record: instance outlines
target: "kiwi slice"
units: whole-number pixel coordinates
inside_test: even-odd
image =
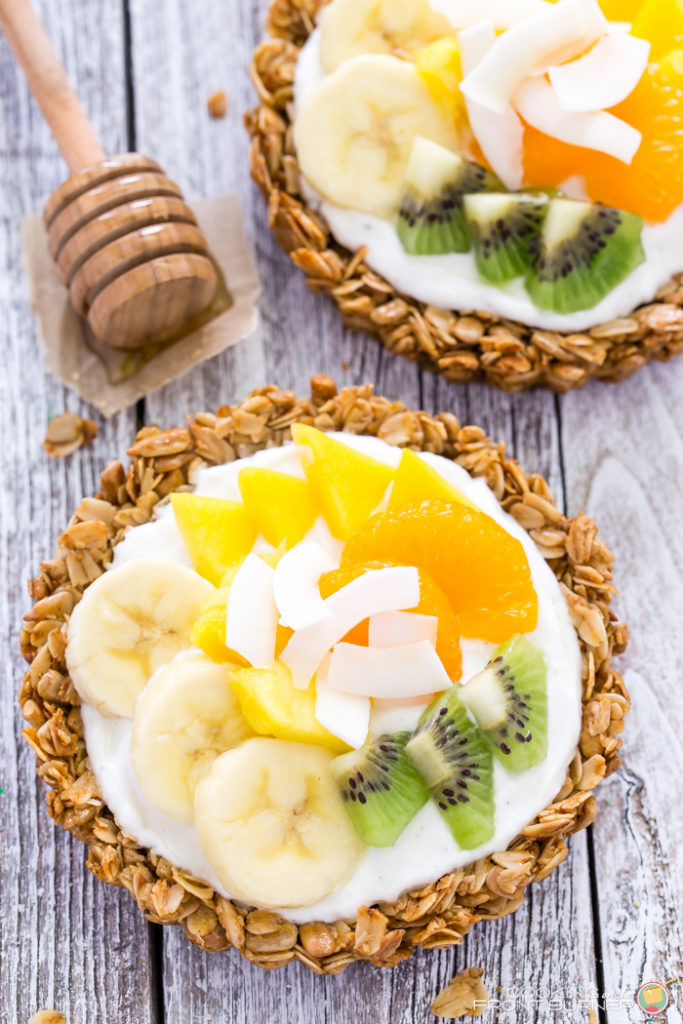
[[[637,215],[598,204],[556,198],[550,201],[539,239],[533,266],[526,279],[526,288],[536,307],[563,313],[571,313],[594,307],[645,259],[641,236],[644,220]]]
[[[472,240],[477,268],[483,277],[496,285],[527,273],[532,265],[538,244],[538,238],[548,207],[548,201],[545,196],[522,193],[490,192],[463,196],[463,209]]]
[[[469,717],[458,695],[459,687],[453,686],[438,697],[424,712],[413,736],[406,745],[406,752],[424,778],[430,791],[430,795],[446,822],[452,834],[462,849],[473,849],[490,839],[494,832],[494,801],[492,755],[490,749]]]
[[[384,847],[393,845],[408,823],[428,799],[428,793],[423,780],[405,753],[405,746],[411,734],[407,731],[391,735],[384,735],[356,750],[338,757],[331,762],[331,772],[338,786],[347,811],[356,830],[365,843],[372,846]]]
[[[475,717],[485,740],[501,763],[509,770],[515,772],[523,771],[541,762],[547,754],[547,675],[545,661],[541,650],[523,636],[517,635],[498,649],[484,670],[472,678],[460,691],[460,697]]]
[[[456,153],[418,136],[414,142],[406,173],[406,191],[399,213],[397,231],[404,250],[410,254],[430,255],[470,251],[471,242],[462,207],[462,198],[464,194],[499,190],[502,186],[498,179],[486,169]]]

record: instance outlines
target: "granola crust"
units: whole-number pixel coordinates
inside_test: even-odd
[[[260,104],[246,115],[246,126],[251,137],[250,172],[267,200],[268,222],[281,245],[304,274],[311,291],[328,295],[338,306],[345,326],[374,335],[385,347],[460,383],[480,379],[509,392],[519,392],[540,385],[559,393],[583,386],[591,377],[612,382],[626,378],[652,360],[666,361],[683,350],[683,272],[662,287],[650,304],[584,332],[564,333],[536,329],[478,311],[449,311],[422,303],[400,293],[365,264],[365,247],[353,253],[336,243],[322,220],[307,205],[300,191],[299,173],[290,118],[295,68],[299,51],[314,28],[314,16],[327,0],[272,0],[267,23],[268,38],[255,51],[250,69]]]
[[[272,386],[258,389],[240,404],[193,416],[183,428],[143,427],[129,451],[131,463],[111,462],[102,473],[98,495],[84,499],[59,539],[56,557],[41,564],[39,573],[28,585],[35,606],[26,615],[21,637],[22,651],[29,665],[18,697],[27,725],[22,734],[36,753],[38,775],[50,786],[46,801],[52,818],[88,845],[87,867],[101,880],[126,888],[150,921],[182,924],[189,939],[205,950],[224,950],[233,946],[259,967],[276,968],[296,958],[317,973],[337,973],[359,958],[387,968],[410,956],[415,947],[438,948],[460,943],[474,922],[501,917],[521,905],[527,884],[545,878],[567,855],[566,836],[587,826],[595,816],[594,786],[619,767],[620,734],[630,701],[622,679],[610,659],[625,649],[629,632],[610,612],[612,555],[598,537],[595,523],[583,513],[569,520],[557,508],[544,478],[527,474],[476,426],[462,426],[452,413],[431,416],[373,394],[371,386],[337,389],[330,377],[313,377],[310,398],[301,398]],[[580,641],[583,685],[583,723],[579,746],[556,800],[527,825],[506,851],[495,853],[389,902],[359,909],[355,920],[295,925],[272,913],[231,902],[124,834],[101,797],[86,754],[78,698],[64,663],[69,615],[88,585],[104,571],[127,528],[150,521],[156,505],[177,489],[188,488],[198,468],[239,458],[287,441],[294,421],[310,423],[321,429],[375,435],[394,445],[441,454],[486,480],[501,504],[529,532],[558,578]]]

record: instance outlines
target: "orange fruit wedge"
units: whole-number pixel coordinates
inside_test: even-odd
[[[420,599],[418,606],[407,611],[438,618],[436,651],[452,681],[460,679],[462,670],[460,644],[460,633],[458,621],[445,595],[426,571],[419,569]],[[388,567],[397,563],[374,561],[362,564],[347,564],[338,569],[326,573],[320,578],[319,585],[321,596],[326,598],[368,571]],[[369,620],[366,619],[353,628],[344,638],[345,642],[368,646]]]
[[[538,604],[526,555],[521,544],[481,511],[455,502],[429,501],[374,514],[346,543],[342,557],[342,567],[378,560],[403,565],[413,565],[428,573],[446,596],[459,622],[461,635],[498,644],[517,634],[532,631],[537,623]]]
[[[656,64],[650,64],[633,92],[610,112],[642,132],[642,142],[630,166],[604,153],[564,144],[526,125],[524,136],[524,181],[526,185],[544,188],[560,186],[573,175],[583,175],[587,194],[591,200],[632,212],[651,222],[664,221],[683,201],[683,73],[675,51]]]

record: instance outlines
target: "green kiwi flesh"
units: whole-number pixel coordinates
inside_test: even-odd
[[[539,309],[570,313],[594,307],[632,272],[645,258],[641,237],[644,221],[636,215],[606,206],[563,199],[552,199],[540,234],[533,266],[526,278],[526,286],[529,296]]]
[[[406,190],[399,212],[397,230],[402,246],[407,253],[419,255],[433,255],[471,251],[471,241],[462,206],[462,198],[464,194],[500,190],[502,184],[492,173],[477,164],[419,136],[414,143],[406,174]]]
[[[428,799],[428,791],[422,778],[406,755],[405,746],[411,734],[407,731],[391,735],[384,735],[360,748],[338,757],[331,762],[331,771],[339,789],[347,811],[356,830],[365,843],[372,846],[384,847],[393,845],[409,822]]]
[[[460,691],[460,698],[477,720],[483,738],[498,759],[511,772],[521,772],[543,761],[547,752],[547,670],[542,652],[526,638],[518,635],[497,649],[486,668],[471,679]]]
[[[477,728],[470,719],[458,695],[459,687],[453,686],[438,697],[423,713],[416,731],[406,745],[406,752],[424,778],[431,797],[461,849],[474,849],[492,837],[494,832],[494,802],[492,754]]]
[[[489,192],[463,196],[463,208],[474,249],[476,265],[482,276],[494,284],[500,284],[527,273],[532,265],[538,244],[538,238],[548,207],[548,198],[522,193]]]

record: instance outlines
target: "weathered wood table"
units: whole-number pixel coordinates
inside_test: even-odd
[[[247,69],[252,47],[261,37],[266,0],[69,0],[40,0],[38,8],[108,152],[138,149],[156,157],[189,197],[238,191],[264,284],[259,334],[105,423],[95,443],[65,460],[49,460],[40,447],[48,418],[65,409],[92,412],[44,372],[20,257],[20,217],[38,210],[66,173],[4,40],[0,38],[0,283],[2,486],[0,497],[2,588],[2,703],[0,751],[0,1023],[25,1024],[38,1007],[57,1007],[71,1024],[420,1024],[434,1019],[428,1006],[437,992],[462,966],[483,966],[489,993],[500,1002],[483,1019],[518,1022],[642,1021],[634,994],[641,982],[683,978],[683,556],[679,545],[683,471],[683,361],[651,366],[619,386],[594,385],[560,399],[543,392],[511,397],[484,387],[450,385],[387,353],[372,341],[344,332],[332,305],[313,297],[267,230],[264,206],[247,176],[247,140],[240,119],[254,98]],[[181,930],[147,924],[124,892],[99,884],[84,870],[84,848],[50,823],[30,749],[20,740],[21,723],[14,696],[24,667],[16,647],[21,619],[29,604],[25,586],[82,496],[92,492],[105,461],[123,455],[140,423],[178,424],[187,413],[235,400],[265,381],[304,391],[312,372],[330,373],[340,384],[372,382],[379,391],[430,411],[450,410],[502,440],[527,469],[542,472],[570,513],[587,508],[616,554],[617,612],[630,624],[633,640],[620,662],[634,701],[624,740],[625,769],[598,788],[598,821],[572,839],[570,858],[545,882],[531,886],[525,904],[511,917],[475,929],[459,949],[418,954],[389,973],[360,965],[337,977],[315,977],[295,963],[279,972],[263,973],[234,954],[202,954],[187,942]],[[225,120],[211,121],[205,99],[219,87],[227,91],[231,107]],[[668,1024],[683,1020],[683,980],[672,981]]]

